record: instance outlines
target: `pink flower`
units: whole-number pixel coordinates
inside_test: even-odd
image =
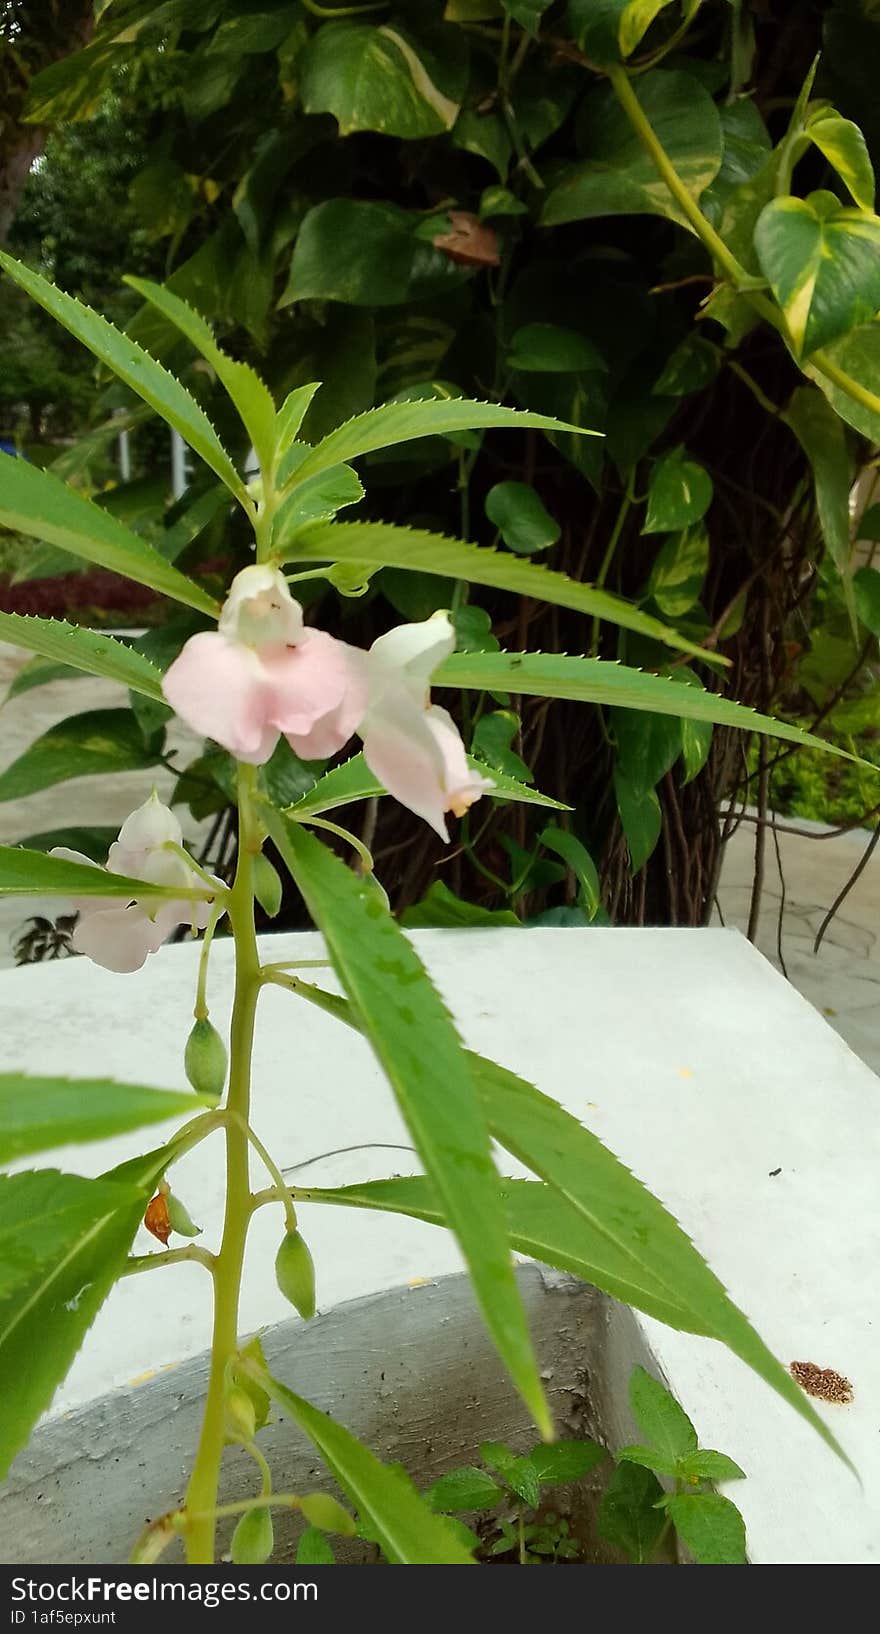
[[[109,970],[127,974],[141,968],[149,954],[155,952],[181,923],[204,929],[213,907],[210,900],[146,897],[141,901],[88,896],[73,902],[80,916],[72,938],[73,948]],[[149,800],[128,816],[109,851],[106,872],[189,890],[199,881],[182,857],[165,846],[182,844],[181,826],[172,812],[159,801],[155,791]],[[69,848],[57,847],[49,854],[98,869],[91,859]]]
[[[194,729],[216,741],[242,761],[260,765],[269,759],[282,733],[298,755],[307,760],[328,758],[348,741],[364,712],[367,695],[365,654],[326,633],[304,626],[301,605],[293,598],[282,573],[264,563],[245,567],[234,579],[220,617],[218,630],[192,636],[162,681],[165,696],[178,715]]]
[[[368,655],[369,696],[366,713],[358,730],[364,745],[364,756],[370,769],[397,800],[426,821],[445,842],[449,837],[444,814],[449,811],[460,818],[493,784],[470,768],[459,731],[448,711],[430,703],[430,680],[437,667],[455,648],[455,634],[447,614],[437,614],[423,622],[401,626],[376,640]]]

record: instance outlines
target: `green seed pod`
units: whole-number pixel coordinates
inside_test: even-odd
[[[169,1193],[166,1200],[169,1221],[173,1232],[186,1237],[193,1238],[200,1234],[201,1228],[195,1225],[182,1202],[173,1193]]]
[[[234,1440],[252,1441],[256,1432],[256,1416],[254,1404],[249,1395],[240,1386],[233,1386],[227,1393],[225,1404],[226,1428],[228,1436]]]
[[[227,1068],[227,1055],[225,1046],[219,1034],[207,1018],[196,1020],[188,1039],[185,1051],[184,1064],[187,1077],[194,1090],[198,1093],[216,1100],[220,1099],[225,1085]]]
[[[310,1320],[315,1314],[315,1277],[313,1260],[307,1245],[298,1231],[289,1231],[283,1239],[276,1257],[275,1268],[278,1287],[304,1320]]]
[[[262,852],[253,858],[253,886],[255,896],[269,918],[275,918],[281,908],[283,886],[278,872]]]
[[[251,1509],[241,1516],[235,1528],[231,1543],[231,1561],[237,1565],[262,1565],[270,1559],[274,1545],[274,1532],[271,1513],[268,1507]]]

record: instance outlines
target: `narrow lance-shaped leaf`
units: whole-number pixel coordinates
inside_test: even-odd
[[[107,1079],[76,1080],[62,1077],[40,1077],[19,1073],[0,1074],[0,1165],[29,1154],[79,1142],[95,1140],[182,1115],[193,1116],[202,1102],[191,1092],[179,1092],[148,1088]]]
[[[347,462],[369,452],[430,435],[449,435],[460,431],[485,428],[536,429],[551,432],[573,432],[579,435],[602,435],[596,431],[566,424],[548,416],[493,404],[462,399],[445,400],[434,399],[391,403],[370,410],[340,425],[311,450],[296,472],[297,482],[336,464]]]
[[[593,1244],[605,1243],[598,1253],[598,1271],[588,1279],[620,1298],[621,1281],[635,1290],[623,1298],[676,1327],[713,1337],[729,1347],[816,1429],[829,1445],[846,1463],[850,1462],[789,1373],[772,1354],[679,1225],[659,1201],[596,1136],[555,1101],[510,1071],[468,1050],[478,1093],[493,1137],[552,1188],[591,1229]],[[341,1189],[335,1198],[365,1206],[396,1207],[388,1187],[414,1188],[417,1180]],[[333,995],[319,994],[320,1005],[359,1030],[365,1030],[357,1010]],[[684,1310],[684,1319],[657,1310],[657,1289],[668,1313]],[[335,1200],[331,1192],[310,1191],[316,1201]],[[400,1212],[418,1213],[405,1197]],[[521,1182],[503,1181],[506,1193]],[[365,1193],[374,1194],[376,1202],[362,1201]],[[386,1196],[379,1202],[379,1187]]]
[[[728,661],[693,644],[673,629],[617,597],[524,558],[424,531],[379,523],[330,523],[310,525],[298,535],[287,553],[288,560],[354,562],[369,568],[389,567],[428,573],[494,587],[568,608],[652,638],[683,651],[699,655],[707,663],[725,665]]]
[[[454,1565],[473,1564],[470,1553],[463,1548],[443,1518],[432,1513],[403,1470],[383,1464],[352,1433],[263,1370],[250,1365],[247,1369],[316,1447],[363,1521],[367,1522],[391,1564]]]
[[[0,524],[58,546],[83,560],[120,574],[195,609],[216,616],[219,610],[216,600],[168,562],[159,553],[109,513],[70,488],[54,476],[10,455],[0,455]]]
[[[305,822],[309,817],[359,801],[384,795],[386,790],[370,771],[362,754],[358,754],[321,777],[312,789],[286,810],[287,814]],[[499,773],[472,757],[467,758],[472,770],[492,780],[493,785],[488,797],[561,810],[572,809],[564,804],[531,789],[517,780]]]
[[[71,898],[98,897],[190,899],[205,900],[209,894],[207,888],[193,874],[194,888],[158,885],[151,882],[111,873],[100,867],[94,867],[18,847],[0,846],[0,895],[24,895],[59,896]]]
[[[0,612],[0,638],[52,660],[112,681],[162,703],[161,674],[143,654],[122,642],[102,633],[58,620]]]
[[[555,654],[457,653],[446,659],[433,678],[433,686],[528,694],[635,709],[730,726],[822,750],[854,762],[876,773],[877,768],[830,743],[786,722],[778,721],[695,685],[682,686],[670,678],[643,672],[610,661]]]
[[[208,417],[186,389],[165,367],[103,317],[1,251],[0,264],[11,278],[181,435],[198,456],[204,461],[239,499],[246,497],[244,484]]]
[[[262,469],[268,471],[274,459],[276,413],[275,404],[269,389],[249,365],[233,359],[218,346],[211,327],[202,316],[172,291],[149,280],[128,276],[125,281],[148,301],[182,333],[209,363],[234,404],[251,439]]]
[[[575,1275],[591,1285],[681,1331],[705,1333],[690,1310],[679,1302],[647,1264],[635,1265],[630,1254],[575,1210],[553,1187],[538,1181],[501,1179],[511,1244],[517,1252]],[[334,1189],[296,1187],[296,1201],[346,1206],[400,1214],[446,1228],[447,1220],[434,1186],[426,1176],[366,1182]]]
[[[368,882],[353,875],[331,851],[298,824],[263,806],[262,818],[325,940],[336,972],[363,1019],[364,1029],[385,1072],[421,1156],[443,1200],[449,1222],[458,1237],[487,1327],[509,1372],[545,1437],[552,1429],[515,1277],[497,1174],[467,1058],[451,1019],[410,943]]]
[[[4,1382],[3,1412],[0,1416],[0,1477],[4,1474],[63,1379],[109,1289],[121,1271],[149,1194],[131,1181],[89,1180],[52,1171],[39,1171],[0,1177],[0,1369]]]

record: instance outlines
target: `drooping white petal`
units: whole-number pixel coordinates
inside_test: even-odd
[[[448,614],[443,611],[421,622],[402,625],[377,639],[369,650],[370,708],[379,707],[387,693],[400,693],[403,689],[419,707],[425,707],[432,676],[443,660],[453,652],[455,645],[455,632]]]
[[[221,635],[257,650],[275,646],[294,646],[301,640],[303,632],[302,608],[292,595],[282,573],[266,564],[254,563],[240,571],[234,579],[221,612],[218,627]]]

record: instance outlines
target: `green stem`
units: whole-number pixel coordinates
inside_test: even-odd
[[[194,1014],[195,1020],[206,1020],[209,1015],[206,997],[206,989],[210,950],[213,937],[219,919],[226,910],[225,904],[213,912],[206,927],[201,947]]]
[[[601,589],[604,585],[616,551],[626,519],[633,502],[631,491],[628,486],[621,502],[601,564],[595,586]],[[600,621],[597,615],[593,620],[590,652],[594,656],[598,650]]]
[[[250,843],[254,822],[251,808],[256,782],[254,767],[239,766],[239,815],[240,839],[237,870],[228,905],[236,957],[235,988],[231,1029],[228,1110],[236,1114],[226,1122],[226,1204],[223,1234],[214,1277],[214,1323],[208,1390],[199,1444],[186,1496],[187,1511],[198,1517],[187,1530],[187,1560],[190,1565],[213,1564],[215,1552],[214,1518],[225,1432],[224,1419],[227,1369],[237,1349],[238,1306],[245,1246],[250,1216],[249,1143],[248,1136],[251,1066],[256,1007],[262,979],[254,923],[253,854]]]
[[[644,112],[630,81],[627,71],[621,64],[608,67],[609,79],[623,109],[688,223],[730,281],[765,321],[779,333],[791,350],[791,341],[784,315],[776,304],[754,288],[755,280],[738,261],[706,218],[676,171]],[[880,397],[843,370],[822,350],[813,353],[809,359],[810,367],[872,413],[880,417]]]
[[[249,1141],[272,1178],[279,1193],[279,1200],[284,1203],[288,1230],[292,1232],[297,1230],[297,1217],[283,1175],[263,1143],[249,1124],[243,1123]],[[230,1118],[237,1119],[238,1115],[230,1109]]]
[[[371,852],[358,838],[345,828],[326,819],[315,816],[306,816],[301,820],[306,824],[327,831],[351,846],[359,856],[367,872],[373,873],[373,858]]]
[[[122,1275],[127,1276],[184,1262],[197,1262],[213,1273],[216,1263],[215,1256],[205,1249],[195,1244],[189,1244],[183,1247],[162,1252],[130,1257],[126,1263]]]

